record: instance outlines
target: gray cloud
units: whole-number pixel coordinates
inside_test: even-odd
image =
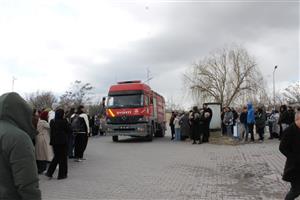
[[[95,85],[98,93],[106,93],[109,85],[117,80],[142,79],[146,79],[146,69],[149,68],[154,76],[152,82],[154,87],[169,97],[181,92],[177,89],[182,87],[181,80],[181,74],[175,72],[184,67],[189,67],[191,63],[209,54],[209,52],[217,48],[221,48],[226,44],[236,43],[244,45],[258,59],[261,70],[267,77],[269,70],[266,66],[274,66],[274,62],[278,62],[286,67],[278,80],[283,81],[299,78],[299,3],[295,2],[283,2],[241,3],[235,2],[233,3],[158,3],[143,5],[145,4],[121,4],[120,7],[129,12],[132,16],[140,21],[149,24],[158,24],[163,27],[163,31],[151,38],[133,42],[129,44],[125,50],[114,51],[108,50],[99,51],[99,55],[108,58],[108,62],[102,64],[93,63],[87,58],[69,58],[69,62],[78,66],[79,71],[75,72],[77,77],[89,77],[88,80]],[[258,48],[264,48],[273,50],[259,55],[255,52],[264,52]],[[168,77],[171,73],[173,77]],[[151,34],[151,28],[148,33]],[[86,70],[79,70],[83,68]]]

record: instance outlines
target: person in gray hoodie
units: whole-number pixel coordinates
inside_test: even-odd
[[[231,137],[233,136],[232,129],[234,117],[232,112],[230,108],[228,107],[226,107],[225,110],[224,119],[223,117],[223,122],[226,127],[226,130],[227,136],[231,136]]]
[[[36,131],[32,124],[32,110],[25,100],[20,97],[17,93],[7,93],[0,96],[0,199],[11,200],[41,200],[41,193],[39,189],[39,182],[35,157],[34,147],[32,141],[36,134]]]

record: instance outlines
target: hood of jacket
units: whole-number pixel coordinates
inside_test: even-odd
[[[36,130],[34,128],[32,124],[32,109],[29,105],[19,94],[12,92],[10,93],[6,93],[1,96],[0,97],[0,121],[3,120],[13,124],[15,126],[27,133],[32,139],[34,138],[36,134]]]

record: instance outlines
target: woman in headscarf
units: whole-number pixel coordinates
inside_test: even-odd
[[[196,144],[197,139],[199,141],[199,145],[201,143],[200,130],[201,132],[200,127],[201,129],[200,120],[200,113],[197,106],[194,106],[192,112],[190,114],[189,119],[190,117],[191,129],[191,137],[192,135],[191,140],[192,138],[193,142],[192,144]]]
[[[50,178],[52,178],[52,176],[55,170],[57,165],[59,165],[58,179],[63,179],[67,178],[68,166],[67,168],[68,154],[68,135],[72,133],[70,125],[66,119],[64,117],[64,110],[62,109],[58,109],[55,113],[55,119],[50,121],[50,132],[51,134],[50,143],[53,147],[54,153],[54,157],[49,167],[46,175]]]
[[[51,161],[53,157],[53,151],[51,146],[50,145],[50,126],[48,122],[48,113],[47,111],[43,111],[40,115],[37,125],[37,133],[35,141],[36,141],[35,148],[36,157],[37,161],[38,172],[39,174],[45,171],[47,167],[47,163]]]

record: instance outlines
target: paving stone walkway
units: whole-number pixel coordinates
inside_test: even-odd
[[[279,141],[275,140],[258,143],[233,146],[209,144],[193,145],[188,141],[182,142],[172,142],[169,137],[156,138],[151,142],[146,142],[139,139],[130,139],[124,138],[121,142],[115,143],[108,137],[95,137],[90,139],[86,153],[87,160],[79,163],[69,160],[69,178],[64,180],[48,180],[44,175],[39,176],[43,199],[167,199],[183,199],[236,200],[283,199],[284,195],[289,190],[289,185],[281,180],[281,176],[285,159],[278,150]]]

